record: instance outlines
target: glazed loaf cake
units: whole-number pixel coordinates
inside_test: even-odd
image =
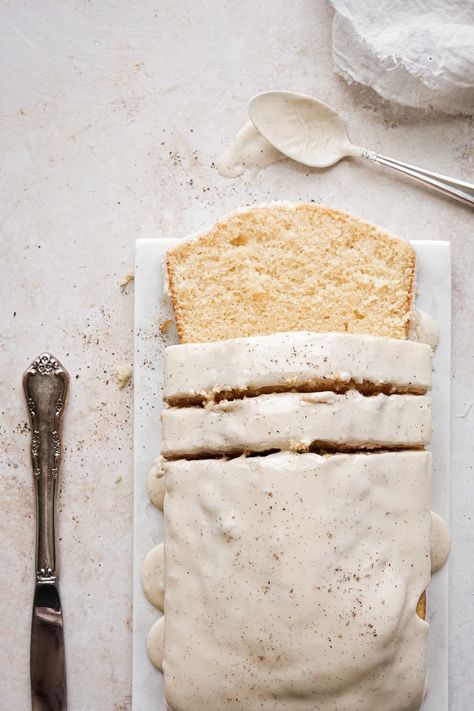
[[[337,393],[339,385],[353,383],[362,389],[427,389],[430,381],[431,348],[407,341],[354,334],[318,334],[291,332],[219,342],[170,346],[166,353],[165,395],[179,405],[163,409],[163,456],[177,461],[164,461],[165,495],[165,609],[162,658],[167,702],[173,711],[214,709],[233,711],[262,707],[279,711],[345,708],[353,710],[406,711],[418,708],[424,695],[426,666],[425,590],[430,576],[430,454],[424,451],[394,451],[366,454],[304,454],[311,447],[339,450],[423,448],[430,436],[430,402],[426,394],[364,394],[353,388]],[[333,391],[262,393],[266,389],[311,387],[328,380],[335,386]],[[324,657],[324,670],[313,661]]]
[[[413,298],[415,256],[411,246],[356,218],[318,206],[280,204],[247,209],[232,214],[208,232],[168,252],[168,278],[181,344],[166,348],[162,459],[149,487],[160,506],[164,482],[165,539],[163,585],[154,584],[149,565],[163,568],[163,550],[151,551],[143,589],[166,614],[150,631],[148,646],[151,661],[164,671],[166,701],[170,711],[335,711],[416,711],[423,701],[426,669],[425,591],[430,578],[430,493],[431,455],[423,450],[430,438],[431,346],[406,340]]]

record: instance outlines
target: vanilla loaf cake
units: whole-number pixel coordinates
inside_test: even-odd
[[[145,562],[142,585],[149,600],[166,614],[149,630],[148,649],[151,662],[164,672],[165,696],[169,711],[250,711],[259,708],[277,711],[375,711],[414,711],[421,705],[426,687],[426,591],[431,573],[430,453],[423,450],[431,436],[431,347],[407,339],[414,292],[415,258],[413,247],[368,223],[341,212],[307,204],[278,203],[238,210],[204,233],[169,250],[165,263],[180,343],[165,348],[165,364],[162,454],[151,488],[165,511],[165,547],[152,550]]]
[[[183,242],[167,253],[167,274],[180,342],[205,342],[285,331],[349,332],[406,339],[414,292],[415,252],[408,242],[396,239],[372,224],[342,212],[310,204],[275,203],[236,211],[194,240]]]

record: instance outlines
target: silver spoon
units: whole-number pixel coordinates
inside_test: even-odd
[[[410,165],[387,157],[370,150],[353,145],[348,138],[346,127],[341,117],[332,107],[310,96],[298,93],[283,91],[269,91],[257,95],[250,100],[249,107],[249,115],[252,122],[265,139],[283,154],[302,164],[312,167],[325,168],[335,164],[345,157],[361,157],[381,164],[400,172],[466,204],[474,205],[474,185]]]

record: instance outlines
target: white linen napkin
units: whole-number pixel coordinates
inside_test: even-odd
[[[336,71],[350,83],[355,81],[371,87],[385,99],[414,107],[433,107],[451,113],[474,113],[474,0],[330,0],[335,10],[333,25],[333,56]]]

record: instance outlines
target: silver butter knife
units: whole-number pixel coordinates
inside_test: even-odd
[[[31,454],[36,500],[36,583],[33,606],[30,653],[30,671],[32,706],[33,711],[62,711],[67,709],[66,674],[62,612],[58,586],[58,576],[56,530],[56,502],[59,485],[59,470],[61,458],[61,427],[69,380],[68,374],[57,359],[47,352],[35,359],[24,375],[23,381],[32,431]]]

